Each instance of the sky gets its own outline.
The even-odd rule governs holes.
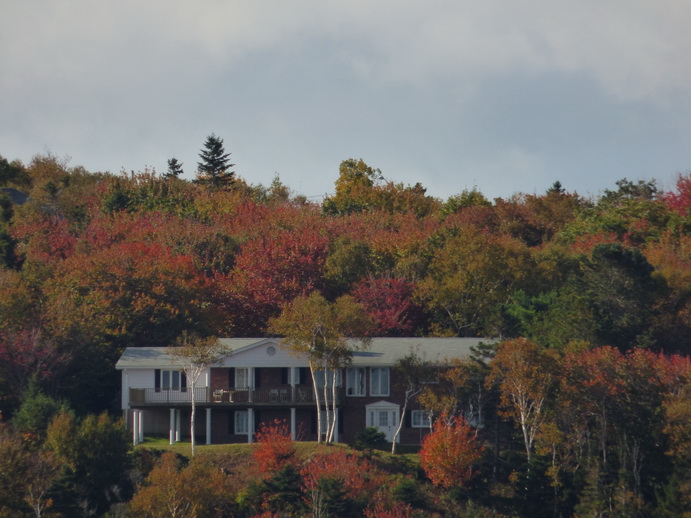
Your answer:
[[[237,175],[252,184],[269,185],[276,175],[295,192],[317,200],[333,191],[341,161],[359,157],[390,181],[410,185],[420,182],[430,195],[443,199],[475,187],[489,198],[544,193],[557,179],[567,191],[595,197],[620,179],[657,180],[661,189],[673,189],[675,176],[691,171],[691,2],[683,0],[431,0],[421,1],[185,0],[34,0],[0,0],[0,156],[28,163],[34,155],[50,153],[93,172],[165,171],[170,157],[182,162],[186,178],[193,179],[206,136],[214,133],[223,139]]]

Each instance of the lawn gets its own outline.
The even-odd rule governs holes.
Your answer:
[[[373,456],[377,463],[391,471],[397,471],[402,468],[406,471],[419,464],[418,454],[410,453],[393,455],[388,451],[375,450]],[[143,449],[163,451],[172,451],[186,457],[191,457],[191,446],[189,441],[181,441],[171,446],[167,437],[145,437],[144,442],[137,445],[135,449]],[[195,448],[196,454],[227,455],[245,455],[251,453],[253,445],[245,443],[239,444],[215,444],[209,445],[196,443]],[[299,441],[294,443],[298,457],[307,458],[319,452],[333,451],[334,448],[340,448],[359,456],[365,455],[365,453],[354,449],[348,445],[339,443],[328,446],[314,442]]]

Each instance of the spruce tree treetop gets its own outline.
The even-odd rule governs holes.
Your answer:
[[[207,139],[199,155],[202,161],[198,163],[198,172],[196,182],[210,185],[215,188],[230,186],[234,181],[234,172],[229,170],[235,164],[231,164],[229,159],[230,153],[226,153],[223,144],[223,140],[212,133]]]
[[[175,158],[172,158],[167,161],[168,165],[168,169],[166,173],[162,174],[164,179],[170,179],[179,177],[184,172],[181,165],[184,165]]]

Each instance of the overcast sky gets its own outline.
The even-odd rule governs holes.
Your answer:
[[[333,192],[341,160],[359,157],[394,182],[422,183],[431,195],[443,198],[475,186],[489,198],[509,196],[517,192],[542,193],[557,179],[569,191],[594,196],[621,179],[656,179],[670,189],[676,174],[691,170],[691,2],[684,0],[553,0],[299,1],[124,0],[28,1],[0,0],[0,156],[28,162],[34,154],[49,152],[93,171],[165,170],[171,156],[182,162],[188,178],[192,179],[204,139],[213,132],[224,139],[238,175],[251,183],[268,185],[276,174],[296,192],[316,197]]]

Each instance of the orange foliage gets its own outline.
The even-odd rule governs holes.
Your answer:
[[[473,464],[481,457],[481,449],[474,436],[474,431],[461,416],[457,416],[450,423],[444,418],[437,420],[431,433],[425,437],[420,450],[420,463],[426,474],[435,485],[447,488],[460,486],[467,482],[473,475]]]
[[[256,434],[256,442],[253,449],[253,456],[261,472],[267,476],[271,476],[294,460],[295,454],[295,449],[288,426],[285,421],[276,419],[271,423],[262,423],[259,430]]]

